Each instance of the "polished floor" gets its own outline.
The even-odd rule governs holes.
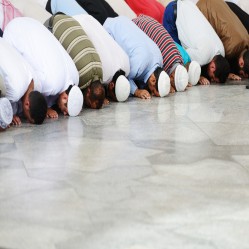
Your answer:
[[[11,249],[239,249],[249,249],[249,91],[244,87],[249,81],[244,81],[235,86],[233,81],[226,85],[198,86],[162,99],[142,100],[131,98],[125,103],[112,103],[100,110],[83,110],[80,116],[75,118],[61,117],[56,121],[48,120],[41,126],[26,124],[9,130],[0,134],[0,249]]]

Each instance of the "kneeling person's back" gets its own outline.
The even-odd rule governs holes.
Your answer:
[[[88,99],[87,91],[93,82],[99,82],[99,84],[94,84],[101,88],[101,82],[103,79],[103,75],[102,64],[99,56],[94,46],[78,21],[71,17],[63,14],[59,13],[51,17],[49,21],[49,25],[52,32],[68,53],[73,60],[75,64],[79,74],[79,86],[83,92],[84,96],[85,104],[89,107],[96,109],[100,108],[102,105],[104,100],[103,97],[104,88],[99,91],[99,99],[97,96],[96,99],[97,103],[93,104],[95,105],[88,104]]]

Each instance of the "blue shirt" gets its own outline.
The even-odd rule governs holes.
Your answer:
[[[180,53],[183,60],[184,65],[185,65],[190,62],[191,62],[191,59],[188,53],[187,52],[182,46],[175,42],[175,46],[176,45],[178,50]]]
[[[131,88],[131,94],[134,94],[138,87],[133,80],[137,80],[142,82],[142,88],[146,87],[146,82],[157,67],[163,67],[163,59],[160,51],[157,45],[141,30],[127,17],[123,16],[112,18],[107,18],[103,26],[107,31],[114,39],[123,49],[127,54],[129,58],[130,62],[130,72],[128,78]]]
[[[67,15],[70,16],[81,14],[87,14],[87,12],[74,0],[51,0],[51,9],[53,14],[57,13],[58,12],[62,12]]]

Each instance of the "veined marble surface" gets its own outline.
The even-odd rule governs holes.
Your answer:
[[[243,81],[238,86],[232,83],[225,85],[195,86],[182,93],[177,93],[163,99],[157,98],[146,100],[131,98],[125,103],[112,103],[100,110],[90,110],[84,109],[79,117],[72,118],[60,116],[58,120],[47,120],[41,127],[25,123],[20,127],[12,127],[7,131],[0,134],[0,248],[9,249],[238,249],[249,249],[249,90],[244,88],[249,81]]]

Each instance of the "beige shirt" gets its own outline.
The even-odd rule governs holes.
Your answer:
[[[52,15],[48,12],[40,5],[34,0],[10,0],[10,1],[14,6],[20,10],[23,15],[29,17],[33,18],[37,20],[43,24],[43,23]]]

